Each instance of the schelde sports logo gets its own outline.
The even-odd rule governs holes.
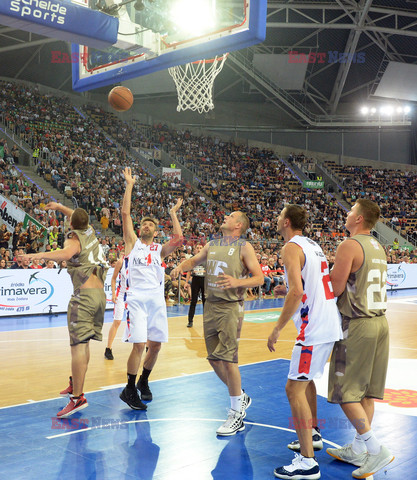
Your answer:
[[[402,269],[402,265],[401,264],[398,264],[394,265],[388,266],[387,273],[387,285],[395,287],[397,287],[404,283],[406,279],[406,272]]]
[[[64,25],[67,12],[67,8],[59,2],[52,0],[10,0],[10,11],[15,13],[28,20],[35,19],[60,25]]]
[[[50,282],[42,278],[37,278],[39,271],[32,273],[27,280],[22,280],[11,282],[9,279],[16,278],[12,275],[0,277],[0,310],[21,312],[29,310],[34,307],[47,301],[54,294],[54,287]]]

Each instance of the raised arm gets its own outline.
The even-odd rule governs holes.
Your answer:
[[[81,249],[80,243],[77,237],[75,236],[72,238],[70,238],[65,241],[64,248],[62,249],[51,252],[43,252],[27,254],[19,256],[22,260],[28,259],[30,260],[35,259],[39,259],[52,260],[56,262],[59,262],[63,260],[67,261],[71,259],[76,254],[80,253]]]
[[[61,204],[61,203],[54,202],[50,202],[45,206],[44,210],[52,210],[59,211],[65,215],[66,217],[70,218],[74,210]]]
[[[179,198],[175,206],[170,209],[170,213],[171,219],[173,226],[173,235],[171,239],[163,245],[161,252],[161,257],[164,258],[175,250],[182,245],[183,236],[182,235],[182,230],[177,216],[177,212],[180,208],[183,202],[183,198]]]
[[[125,244],[125,255],[127,256],[131,251],[137,239],[133,226],[131,215],[131,197],[134,185],[136,181],[136,176],[132,176],[131,172],[131,168],[126,167],[123,172],[124,177],[126,181],[126,187],[123,199],[122,210],[121,208],[123,227],[123,237]]]

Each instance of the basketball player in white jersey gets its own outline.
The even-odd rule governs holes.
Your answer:
[[[112,297],[112,301],[115,305],[113,315],[113,322],[109,330],[108,340],[104,355],[106,359],[113,360],[114,358],[112,351],[112,345],[119,327],[126,311],[126,269],[128,258],[123,255],[116,263],[114,269],[111,281]]]
[[[314,455],[314,447],[318,450],[323,447],[320,432],[317,427],[317,405],[314,379],[321,377],[326,363],[333,348],[334,342],[342,338],[341,318],[337,308],[330,280],[328,263],[320,246],[302,234],[307,218],[307,212],[303,207],[296,205],[287,205],[278,217],[278,232],[284,237],[285,245],[281,251],[288,291],[282,286],[277,286],[274,290],[275,295],[287,293],[282,311],[276,325],[268,339],[268,349],[275,352],[275,345],[284,327],[292,317],[299,333],[292,353],[286,389],[287,396],[291,407],[294,426],[299,440],[287,445],[291,450],[300,452],[290,465],[276,468],[273,474],[279,479],[320,479],[320,471],[318,463]]]
[[[136,177],[132,176],[130,167],[126,167],[123,172],[126,182],[126,187],[122,207],[123,235],[125,243],[125,255],[129,258],[126,275],[127,326],[122,340],[134,344],[127,363],[128,384],[119,397],[133,409],[144,410],[148,407],[140,400],[152,400],[152,394],[148,385],[148,378],[156,362],[162,342],[168,342],[168,328],[167,315],[164,292],[164,268],[162,264],[163,258],[170,254],[182,244],[182,230],[176,214],[182,204],[182,199],[179,199],[175,206],[170,209],[170,214],[173,227],[173,237],[163,245],[154,243],[154,238],[157,233],[157,221],[150,217],[143,218],[140,224],[139,239],[135,233],[131,216],[131,196]],[[135,387],[136,378],[146,344],[148,348],[144,361],[142,373]],[[137,390],[141,392],[140,399]]]

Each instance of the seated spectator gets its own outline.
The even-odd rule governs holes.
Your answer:
[[[11,237],[12,233],[7,230],[6,224],[2,224],[0,227],[0,248],[7,249],[8,249],[9,241]]]
[[[260,266],[262,271],[264,275],[264,285],[262,286],[266,295],[270,295],[271,293],[272,273],[271,275],[270,269],[267,263],[268,261],[268,257],[264,256],[262,256]]]
[[[16,254],[14,258],[15,261],[14,262],[11,266],[10,268],[13,269],[22,269],[22,261],[20,257],[22,255],[24,255],[25,251],[23,248],[18,248],[16,252]]]
[[[44,268],[40,265],[40,260],[38,259],[33,259],[30,266],[31,269],[40,269]]]

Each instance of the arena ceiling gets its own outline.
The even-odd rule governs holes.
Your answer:
[[[291,1],[268,0],[267,37],[263,43],[231,54],[215,83],[215,101],[253,102],[258,104],[271,103],[282,109],[301,124],[306,125],[318,119],[331,121],[339,115],[350,114],[358,105],[371,99],[389,62],[417,65],[417,0],[335,0],[326,2],[317,0]],[[69,43],[6,27],[0,27],[0,42],[1,76],[15,79],[26,80],[71,93],[71,65],[52,63],[52,51],[71,52]],[[280,87],[262,66],[284,59],[294,70],[281,63],[279,69],[284,82]],[[171,91],[143,95],[156,101],[163,101],[169,96],[175,97],[176,93]],[[294,87],[287,84],[294,74]],[[98,91],[103,93],[109,91],[107,87]],[[299,63],[306,58],[311,60],[307,63]]]

